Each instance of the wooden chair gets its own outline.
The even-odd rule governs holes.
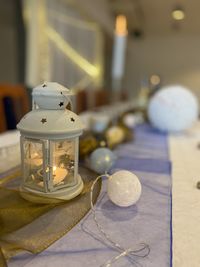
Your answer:
[[[94,103],[95,107],[99,107],[104,105],[108,105],[109,103],[109,92],[103,89],[99,90],[95,90],[94,93],[95,97],[94,98]]]
[[[109,92],[103,89],[102,89],[97,90],[89,88],[91,89],[80,90],[77,94],[76,97],[76,113],[78,113],[78,114],[89,109],[94,109],[101,106],[110,104],[109,103]]]
[[[23,85],[0,84],[0,133],[9,129],[8,124],[8,119],[6,115],[5,104],[6,104],[6,100],[9,100],[9,103],[12,110],[11,111],[13,117],[14,115],[16,123],[18,123],[22,116],[29,111],[30,107],[28,96],[26,89]]]
[[[81,90],[77,93],[76,98],[76,108],[75,112],[78,114],[86,110],[87,110],[87,94],[86,90]]]

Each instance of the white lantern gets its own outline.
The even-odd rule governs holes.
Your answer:
[[[70,101],[70,91],[66,88],[56,83],[46,83],[33,89],[33,110],[23,117],[17,126],[21,134],[21,151],[23,180],[20,189],[22,196],[30,201],[43,203],[56,202],[62,200],[68,200],[73,198],[80,194],[83,188],[83,183],[81,177],[78,173],[78,159],[79,137],[82,133],[84,127],[79,118],[76,114],[66,108]]]

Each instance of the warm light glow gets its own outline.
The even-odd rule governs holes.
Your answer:
[[[155,74],[151,76],[150,79],[150,83],[153,85],[158,85],[160,82],[160,77],[157,75]]]
[[[89,75],[93,77],[97,77],[100,73],[100,69],[98,68],[94,65],[89,62],[83,57],[65,41],[61,35],[52,28],[51,27],[47,27],[46,32],[47,30],[47,35],[49,38],[57,47],[58,48],[69,58],[77,65],[82,69]]]
[[[183,20],[185,16],[185,14],[183,10],[179,9],[176,9],[172,11],[172,17],[176,20]]]
[[[127,34],[127,23],[126,16],[122,15],[118,15],[116,19],[115,33],[120,36],[123,36]]]
[[[56,185],[60,184],[61,186],[61,182],[63,185],[63,180],[64,180],[68,173],[68,172],[65,168],[61,168],[59,167],[53,166],[53,183],[54,185],[58,184]]]
[[[53,166],[53,172],[55,172],[57,168],[56,166]]]
[[[56,166],[53,166],[53,175],[56,175],[56,168],[57,170]]]

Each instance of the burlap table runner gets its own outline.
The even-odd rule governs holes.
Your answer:
[[[23,199],[17,189],[20,182],[21,174],[19,170],[11,174],[0,179],[0,267],[8,266],[7,265],[6,261],[11,257],[22,251],[28,251],[32,253],[39,253],[48,247],[53,243],[64,235],[78,223],[86,214],[90,209],[90,189],[93,181],[97,175],[93,172],[86,168],[80,166],[79,172],[84,182],[84,188],[82,192],[79,196],[72,200],[58,204],[37,204],[29,202]],[[94,203],[97,199],[101,188],[101,181],[96,186],[94,192]]]

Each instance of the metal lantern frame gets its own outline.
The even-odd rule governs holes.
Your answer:
[[[83,183],[81,177],[78,173],[79,138],[84,128],[78,116],[71,111],[65,108],[70,101],[69,94],[69,90],[56,83],[49,83],[36,87],[33,91],[33,110],[24,116],[17,127],[20,130],[21,136],[20,140],[21,148],[22,168],[23,178],[20,190],[23,197],[33,202],[47,203],[71,199],[80,194],[83,188]],[[67,169],[67,167],[61,168],[66,170],[66,177],[63,178],[62,183],[55,184],[54,166],[56,160],[56,149],[60,143],[64,146],[71,145],[71,153],[72,159],[69,159],[72,163],[71,169]],[[38,147],[41,157],[40,169],[34,165],[31,156],[33,146]],[[34,175],[38,175],[39,171],[41,182],[36,183],[37,180]],[[26,157],[25,152],[30,153],[30,163]],[[66,178],[71,170],[71,181]],[[57,168],[61,170],[58,166],[55,166]],[[29,147],[27,149],[27,143]]]

